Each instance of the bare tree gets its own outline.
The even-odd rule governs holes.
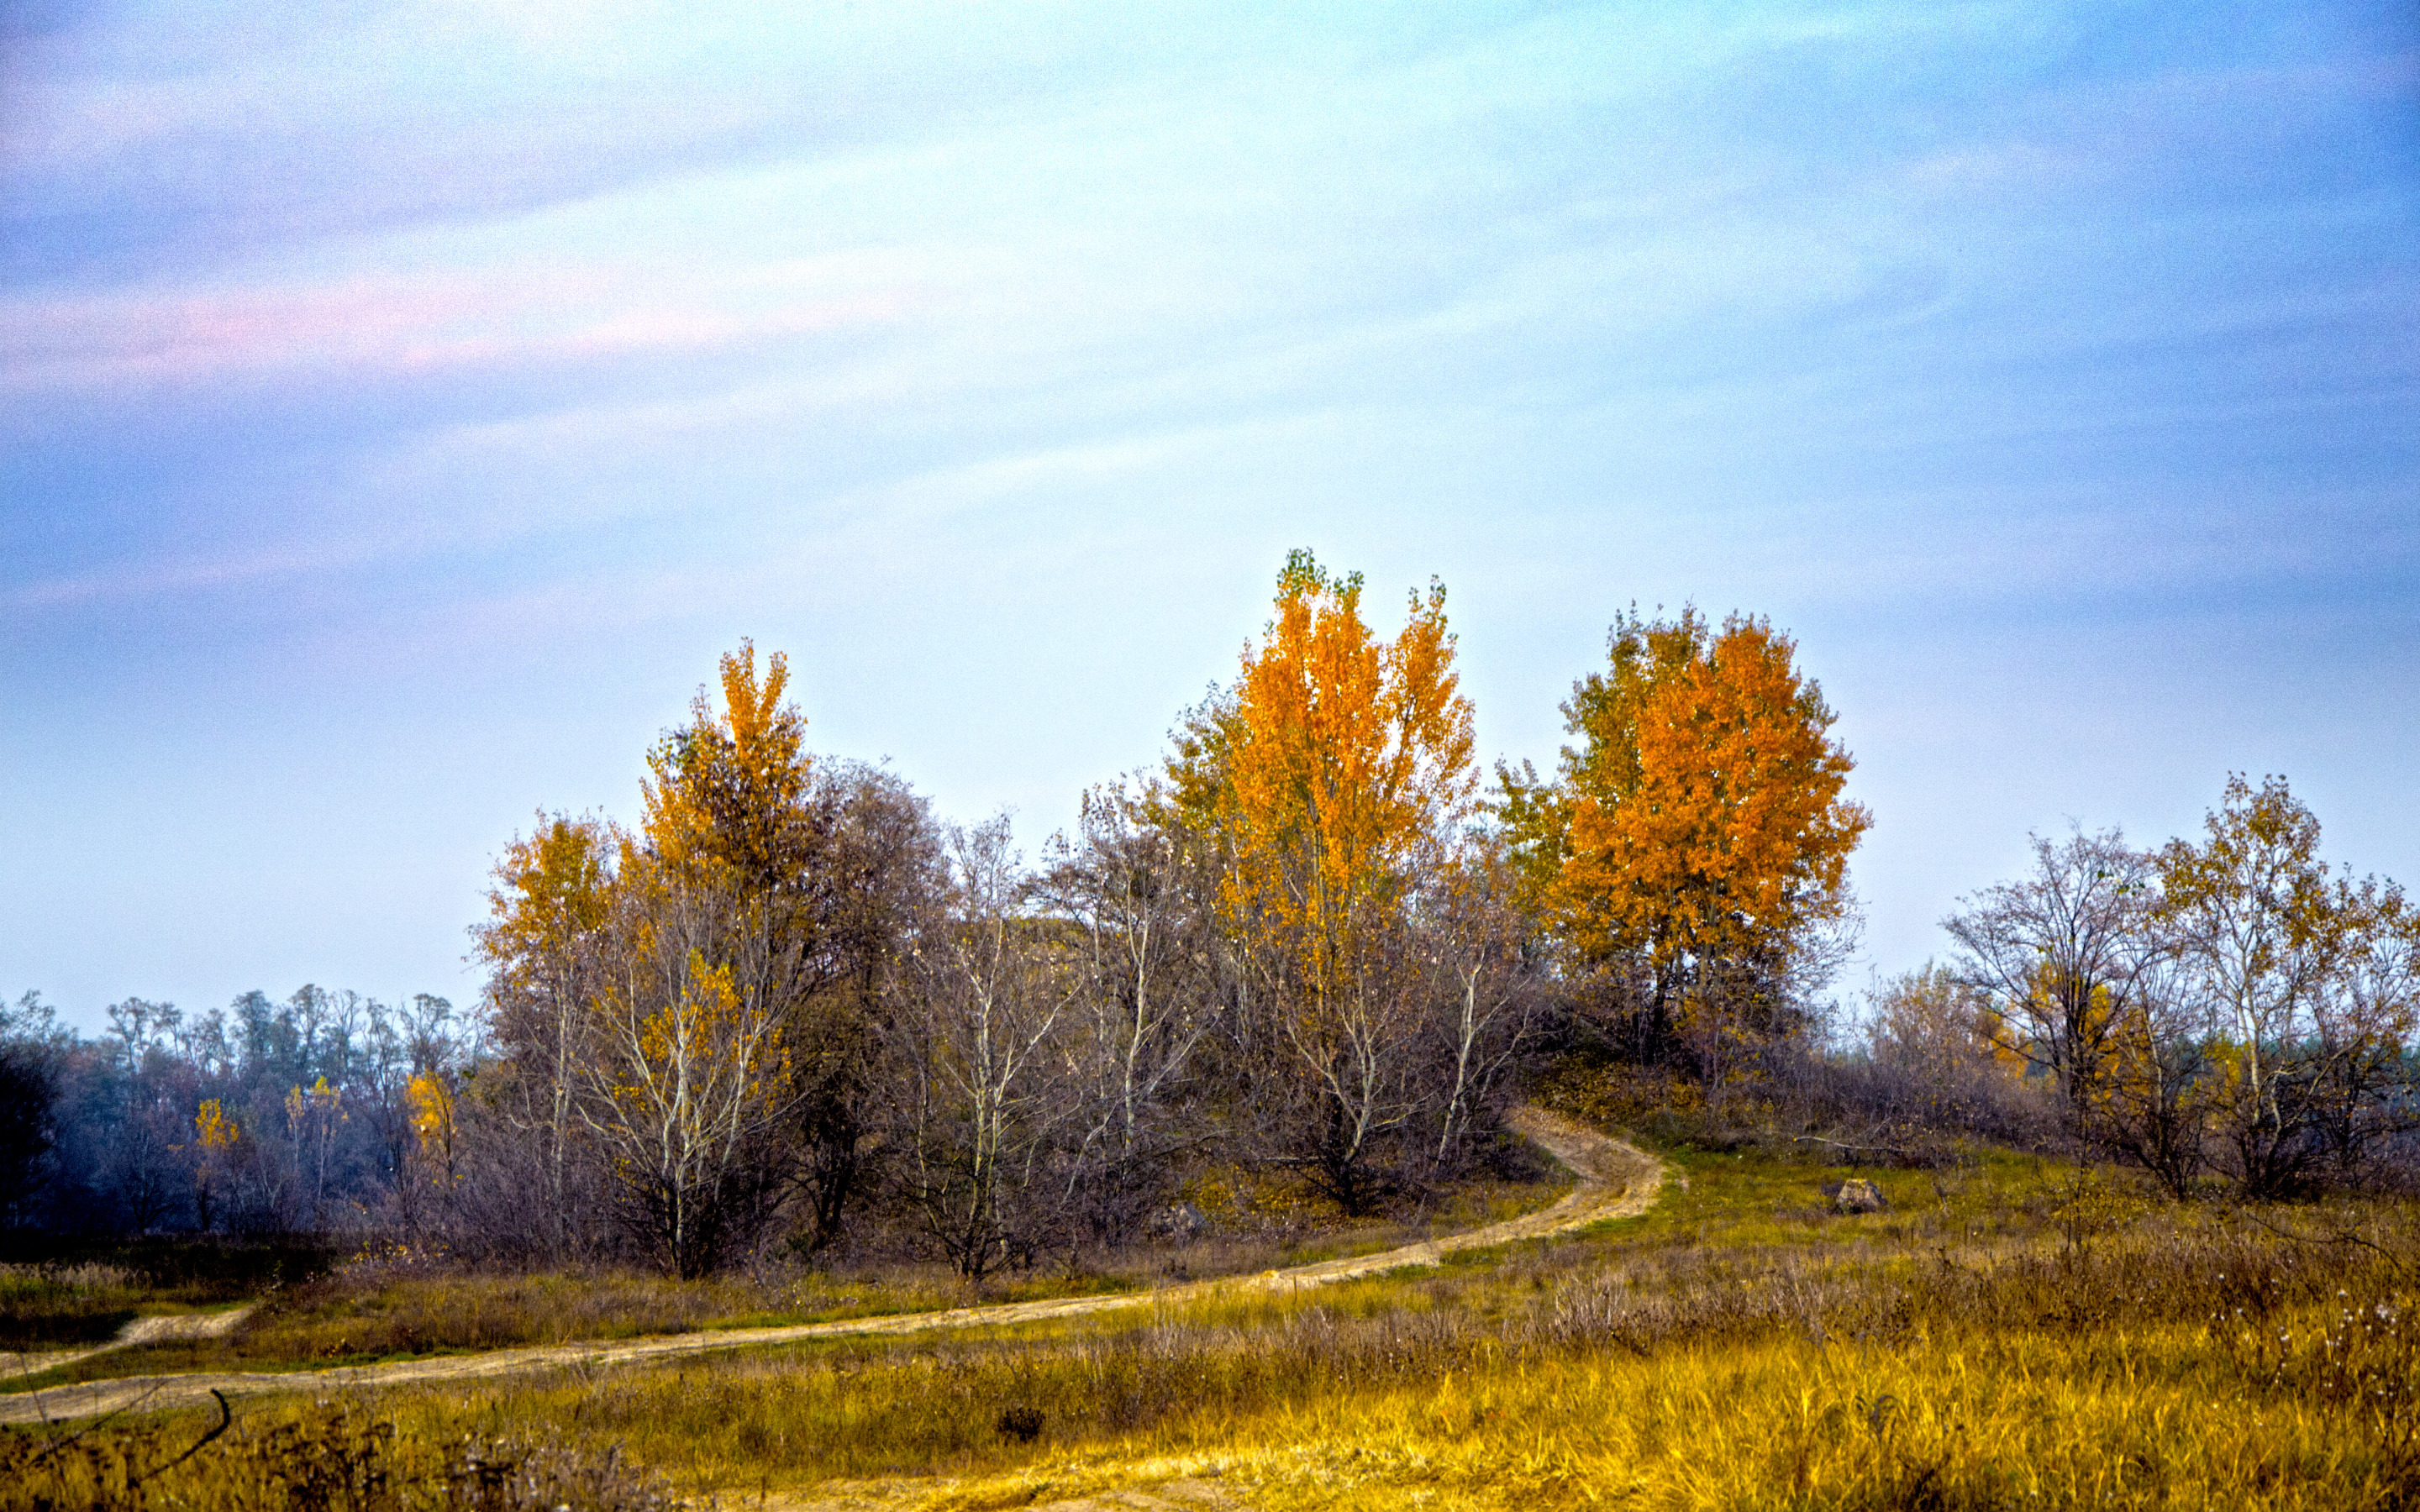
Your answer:
[[[2222,807],[2208,817],[2204,842],[2173,841],[2159,854],[2163,921],[2176,932],[2188,991],[2197,995],[2220,1033],[2211,1107],[2232,1174],[2248,1196],[2279,1196],[2304,1183],[2331,1155],[2349,1165],[2372,1130],[2388,1120],[2414,1023],[2409,924],[2399,892],[2389,884],[2333,876],[2317,856],[2321,827],[2281,778],[2272,777],[2256,792],[2241,775],[2230,778]]]
[[[1286,975],[1274,973],[1265,989],[1279,1004],[1278,1025],[1297,1091],[1311,1106],[1287,1122],[1295,1152],[1292,1161],[1322,1193],[1350,1215],[1371,1212],[1391,1182],[1377,1163],[1390,1138],[1414,1120],[1421,1106],[1424,1079],[1418,1054],[1436,995],[1435,979],[1423,967],[1419,942],[1404,921],[1390,918],[1356,940],[1357,967],[1344,991],[1321,995],[1312,1003]]]
[[[181,1149],[182,1119],[172,1103],[167,1084],[175,1065],[172,1048],[183,1018],[175,1006],[131,997],[105,1010],[112,1026],[103,1042],[108,1046],[108,1109],[102,1148],[104,1179],[118,1201],[122,1225],[134,1233],[149,1232],[181,1204],[188,1185],[188,1165]]]
[[[297,1085],[290,1089],[284,1104],[288,1138],[291,1142],[298,1179],[298,1202],[302,1192],[308,1192],[308,1230],[324,1232],[332,1176],[337,1156],[339,1126],[350,1118],[343,1106],[343,1087],[331,1084],[323,1074],[308,1089]]]
[[[1028,1201],[1047,1160],[1048,1138],[1063,1111],[1051,1044],[1078,986],[1067,930],[1028,908],[1027,882],[1003,817],[949,834],[951,892],[944,908],[917,930],[906,952],[910,980],[892,1026],[898,1070],[902,1193],[923,1227],[964,1275],[977,1280],[1029,1252],[1035,1239]]]
[[[2359,915],[2356,944],[2332,1000],[2318,1017],[2316,1046],[2321,1063],[2313,1116],[2315,1131],[2336,1180],[2353,1180],[2389,1140],[2420,1126],[2420,1108],[2414,1108],[2407,1050],[2420,1025],[2420,910],[2411,907],[2396,885],[2366,879],[2350,892]]]
[[[1532,1036],[1541,1003],[1539,982],[1527,952],[1536,927],[1517,904],[1518,880],[1501,843],[1489,837],[1473,837],[1457,855],[1436,863],[1422,920],[1444,981],[1445,1002],[1434,1021],[1438,1051],[1436,1134],[1430,1161],[1433,1171],[1450,1171],[1468,1140],[1493,1121],[1503,1088]]]
[[[394,1009],[373,999],[367,1003],[356,1087],[356,1110],[370,1133],[375,1159],[387,1186],[386,1200],[389,1220],[409,1235],[419,1236],[436,1217],[434,1197],[442,1201],[457,1175],[455,1107],[462,1045],[454,1032],[452,1003],[442,997],[421,993]]]
[[[2112,1028],[2097,1077],[2084,1092],[2083,1127],[2090,1136],[2149,1172],[2174,1197],[2187,1196],[2209,1163],[2214,1040],[2209,1012],[2193,990],[2173,935],[2163,933],[2156,948],[2147,950],[2131,996],[2131,1008]]]
[[[793,1006],[768,990],[780,975],[744,947],[762,936],[731,916],[752,905],[634,862],[623,868],[598,989],[586,1003],[581,1038],[579,1118],[618,1187],[622,1220],[676,1275],[704,1275],[760,1236],[777,1210],[787,1181],[782,1134],[794,1099],[789,1030]]]
[[[1073,1027],[1062,1040],[1078,1130],[1062,1180],[1096,1242],[1112,1245],[1128,1240],[1159,1192],[1163,1163],[1186,1141],[1172,1136],[1165,1121],[1166,1100],[1182,1082],[1220,1006],[1211,957],[1218,946],[1208,901],[1216,876],[1204,863],[1205,843],[1179,825],[1154,783],[1101,786],[1084,795],[1077,846],[1061,841],[1058,859],[1041,887],[1050,911],[1081,932]]]
[[[1961,901],[1965,906],[1943,923],[1961,948],[1954,968],[1961,981],[1979,995],[1984,1034],[1992,1043],[2048,1072],[2077,1119],[2142,996],[2146,974],[2163,956],[2156,878],[2150,858],[2129,848],[2117,829],[2089,834],[2075,826],[2062,843],[2033,836],[2034,872],[2022,881],[1996,885]]]
[[[1980,995],[1947,969],[1931,963],[1878,983],[1869,991],[1864,1051],[1871,1080],[1864,1098],[1870,1114],[1894,1130],[1962,1130],[2022,1143],[2041,1134],[2048,1103],[2028,1092],[2024,1061],[2014,1052],[1993,1042],[1987,1030],[1992,1022]]]
[[[838,1240],[846,1211],[868,1183],[869,1110],[880,1102],[881,1028],[903,948],[920,918],[930,917],[945,886],[941,841],[928,805],[893,774],[874,765],[818,763],[816,798],[830,816],[827,841],[815,856],[819,870],[809,1012],[812,1023],[799,1051],[795,1178],[803,1212],[799,1239],[811,1253]]]
[[[46,1046],[38,1039],[15,1035],[13,1016],[5,1001],[0,1001],[0,1229],[12,1228],[34,1215],[35,1200],[48,1181],[51,1152],[54,1144],[55,1073]],[[34,1007],[34,995],[28,993],[19,1005],[22,1010]]]

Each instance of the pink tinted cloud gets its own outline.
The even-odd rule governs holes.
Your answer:
[[[223,381],[332,369],[415,375],[596,360],[653,351],[704,351],[892,322],[927,301],[913,288],[866,283],[861,270],[810,263],[750,267],[708,282],[671,270],[579,268],[416,277],[360,277],[334,283],[205,289],[149,289],[0,302],[0,391],[23,395]]]

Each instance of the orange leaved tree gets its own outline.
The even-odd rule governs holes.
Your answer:
[[[1640,1052],[1660,1054],[1686,1040],[1717,1075],[1730,1053],[1787,1028],[1807,967],[1821,964],[1827,928],[1850,918],[1847,858],[1871,823],[1868,810],[1840,796],[1854,762],[1827,732],[1836,718],[1815,684],[1793,666],[1794,642],[1761,618],[1733,615],[1717,631],[1691,608],[1675,620],[1649,620],[1633,611],[1617,619],[1609,637],[1609,668],[1580,680],[1563,712],[1579,745],[1565,748],[1559,781],[1550,790],[1507,771],[1506,820],[1531,870],[1532,885],[1585,964],[1609,970],[1627,984],[1627,1036]]]
[[[1237,683],[1201,717],[1171,764],[1177,798],[1225,838],[1228,856],[1219,903],[1267,1002],[1274,1044],[1295,1074],[1298,1159],[1347,1211],[1362,1211],[1375,1195],[1369,1163],[1375,1138],[1410,1118],[1423,983],[1404,938],[1416,891],[1468,813],[1475,782],[1471,705],[1459,690],[1441,584],[1412,597],[1407,625],[1391,641],[1377,639],[1361,617],[1360,576],[1331,577],[1308,551],[1293,552],[1280,577],[1273,618],[1258,644],[1246,648]]]

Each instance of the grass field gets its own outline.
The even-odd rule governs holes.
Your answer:
[[[61,1348],[105,1341],[136,1316],[161,1316],[236,1304],[327,1269],[333,1257],[328,1251],[308,1245],[272,1244],[235,1248],[166,1239],[104,1245],[66,1242],[0,1260],[0,1350]]]
[[[1802,1150],[1673,1151],[1686,1181],[1644,1218],[1296,1297],[1259,1292],[1123,1316],[936,1337],[846,1341],[664,1365],[392,1392],[357,1407],[411,1444],[548,1442],[599,1464],[611,1445],[682,1491],[744,1506],[768,1491],[813,1501],[839,1489],[905,1506],[999,1508],[1182,1475],[1213,1475],[1249,1505],[1289,1507],[2398,1507],[2420,1502],[2420,1347],[2409,1333],[2420,1222],[2406,1205],[2378,1201],[2252,1211],[2162,1203],[2122,1176],[1993,1151],[1947,1171],[1874,1171],[1892,1211],[1852,1218],[1828,1211],[1821,1188],[1850,1172]],[[263,1403],[245,1414],[255,1433],[331,1409]],[[146,1431],[190,1443],[209,1423],[187,1417]]]
[[[1363,1219],[1246,1226],[1206,1238],[996,1275],[971,1285],[944,1266],[883,1263],[828,1270],[782,1263],[707,1281],[681,1282],[644,1273],[603,1272],[491,1275],[465,1273],[436,1257],[394,1247],[324,1259],[322,1273],[289,1282],[277,1268],[254,1277],[256,1309],[228,1335],[120,1348],[57,1369],[0,1380],[0,1393],[128,1376],[207,1370],[294,1370],[516,1347],[878,1317],[977,1304],[1130,1292],[1162,1282],[1236,1274],[1388,1249],[1434,1233],[1467,1228],[1545,1207],[1569,1184],[1544,1177],[1534,1180],[1470,1182],[1419,1211]],[[131,1267],[85,1261],[0,1268],[0,1326],[21,1350],[102,1342],[132,1318],[225,1303],[245,1295],[240,1275],[155,1285]],[[1280,1204],[1262,1199],[1254,1208],[1274,1212]]]

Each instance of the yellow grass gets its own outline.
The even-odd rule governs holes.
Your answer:
[[[1308,1210],[1298,1182],[1213,1173],[1226,1204],[1248,1192],[1251,1212],[1223,1216],[1267,1219],[1265,1232],[1240,1221],[1240,1232],[1004,1273],[970,1284],[941,1264],[888,1263],[830,1270],[790,1264],[696,1282],[617,1270],[489,1275],[461,1273],[400,1246],[360,1254],[313,1280],[277,1288],[228,1335],[115,1350],[62,1369],[0,1381],[0,1393],[122,1376],[207,1370],[275,1371],[577,1341],[826,1321],[967,1306],[1132,1291],[1160,1281],[1243,1273],[1390,1248],[1435,1233],[1473,1227],[1544,1208],[1569,1187],[1564,1180],[1466,1182],[1424,1213],[1347,1220]],[[0,1266],[0,1347],[32,1348],[104,1341],[137,1315],[190,1310],[197,1294],[222,1300],[242,1293],[159,1287],[134,1271],[87,1263],[78,1268]]]
[[[2420,1504],[2420,1351],[2403,1321],[2420,1299],[2420,1217],[2386,1201],[2243,1212],[2155,1202],[2124,1178],[2009,1155],[1949,1173],[1884,1172],[1891,1213],[1826,1217],[1817,1187],[1839,1169],[1754,1152],[1682,1158],[1690,1185],[1655,1212],[1589,1234],[1299,1297],[1240,1294],[1114,1320],[1072,1320],[942,1338],[845,1341],[673,1365],[396,1392],[369,1405],[411,1442],[516,1436],[628,1453],[683,1487],[742,1506],[761,1489],[814,1502],[843,1482],[900,1506],[1000,1508],[1180,1476],[1214,1476],[1248,1504],[1270,1507],[2381,1507]]]

